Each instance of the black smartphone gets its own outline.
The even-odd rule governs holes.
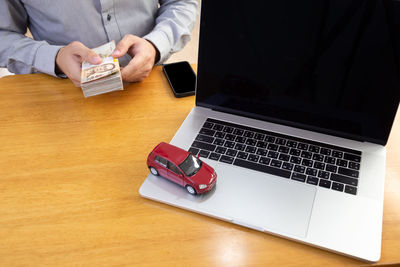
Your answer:
[[[175,97],[181,97],[193,95],[195,94],[196,75],[189,63],[186,61],[180,61],[182,62],[169,63],[163,65],[163,70],[171,87]]]

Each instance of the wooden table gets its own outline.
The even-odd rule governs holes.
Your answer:
[[[160,67],[156,68],[144,82],[125,85],[125,90],[85,99],[80,88],[75,88],[70,81],[39,74],[9,76],[0,80],[0,266],[113,266],[117,265],[138,266],[195,266],[304,265],[309,266],[362,265],[366,263],[298,243],[148,200],[139,196],[138,190],[148,173],[145,160],[149,152],[158,142],[170,140],[194,104],[194,97],[174,98]],[[387,167],[381,264],[400,263],[400,120],[398,115],[387,149]]]

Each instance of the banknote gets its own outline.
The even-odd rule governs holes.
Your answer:
[[[119,90],[123,90],[123,85],[121,76],[119,63],[118,59],[112,57],[112,54],[115,48],[115,43],[116,42],[112,41],[103,45],[92,49],[96,53],[102,58],[102,63],[95,65],[91,64],[88,62],[82,62],[81,85],[84,96],[87,97],[104,93]]]

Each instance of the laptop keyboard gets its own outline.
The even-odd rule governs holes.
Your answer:
[[[361,159],[361,151],[354,150],[295,137],[271,132],[208,118],[198,134],[189,151],[195,155],[217,161],[275,175],[289,179],[355,195],[357,194],[358,179]]]

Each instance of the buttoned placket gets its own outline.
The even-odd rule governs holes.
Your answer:
[[[121,39],[122,37],[118,25],[115,14],[115,0],[100,0],[102,16],[105,29],[107,36],[109,41],[113,40],[117,41]]]

